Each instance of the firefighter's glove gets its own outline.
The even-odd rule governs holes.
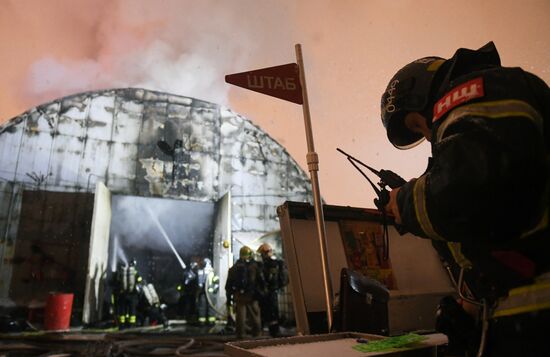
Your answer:
[[[395,189],[394,189],[389,192],[389,201],[387,205],[385,207],[386,212],[394,217],[395,223],[400,224],[402,223],[398,205],[397,202],[397,196],[400,189],[400,187],[399,187]]]

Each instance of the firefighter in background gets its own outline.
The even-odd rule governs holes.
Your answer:
[[[449,335],[449,344],[459,353],[476,353],[486,356],[548,355],[547,343],[550,318],[550,244],[549,210],[550,91],[546,83],[536,76],[519,68],[502,67],[497,49],[491,42],[477,50],[458,49],[452,58],[426,57],[406,65],[392,78],[382,98],[382,120],[391,144],[401,149],[411,148],[425,138],[431,142],[433,158],[424,174],[391,191],[387,211],[393,214],[401,233],[408,232],[430,239],[458,283],[461,299],[447,298],[441,301],[436,325],[439,331]]]
[[[198,321],[201,324],[214,324],[216,320],[215,314],[209,300],[212,296],[218,292],[219,286],[219,277],[214,274],[214,270],[212,266],[210,258],[204,258],[197,273],[197,280],[198,284],[197,295]]]
[[[113,294],[119,329],[123,329],[136,326],[137,320],[137,308],[139,301],[139,294],[138,285],[142,282],[142,277],[138,274],[137,267],[137,260],[132,258],[128,265],[120,263],[115,274]]]
[[[185,321],[188,322],[194,321],[197,317],[197,304],[198,278],[198,264],[196,260],[192,260],[189,265],[184,271],[184,274],[182,284],[178,285],[177,289],[180,294],[179,303],[180,313]]]
[[[261,333],[261,314],[258,301],[265,293],[265,282],[260,264],[253,259],[253,252],[249,247],[244,246],[240,249],[238,261],[229,269],[225,287],[226,291],[228,312],[233,303],[235,305],[236,319],[236,337],[241,340],[244,336],[247,319],[251,328],[251,333],[253,337],[258,337]]]
[[[267,290],[266,294],[260,298],[259,303],[260,303],[261,315],[263,325],[267,325],[269,330],[270,336],[275,337],[280,335],[279,318],[278,291],[288,285],[288,274],[286,266],[283,260],[278,259],[274,256],[272,247],[267,243],[263,243],[257,250],[262,259],[262,268]]]
[[[164,313],[166,305],[162,304],[153,284],[142,281],[139,291],[141,292],[140,302],[138,311],[140,319],[143,325],[155,325],[159,323],[163,325],[166,329],[168,326],[168,320]]]

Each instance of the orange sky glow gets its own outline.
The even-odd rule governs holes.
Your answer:
[[[503,65],[523,67],[550,83],[550,20],[550,0],[474,0],[452,1],[424,0],[263,0],[202,1],[180,0],[0,0],[0,124],[35,106],[75,93],[106,88],[139,87],[192,97],[223,104],[250,119],[283,145],[306,171],[306,144],[301,106],[225,84],[225,74],[295,62],[294,44],[301,43],[303,51],[316,150],[320,159],[320,188],[325,201],[330,204],[364,207],[373,207],[374,194],[368,184],[336,150],[337,146],[376,168],[392,169],[408,179],[423,173],[430,150],[428,143],[408,151],[399,151],[388,143],[380,119],[379,99],[392,75],[402,66],[417,58],[432,55],[450,57],[458,47],[477,48],[492,40],[499,50]]]

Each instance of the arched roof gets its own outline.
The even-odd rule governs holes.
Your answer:
[[[68,191],[89,191],[97,180],[104,181],[114,192],[144,196],[158,196],[202,200],[216,200],[230,188],[238,195],[291,196],[307,195],[309,190],[309,178],[280,144],[246,118],[222,106],[196,99],[142,89],[126,88],[81,93],[59,99],[32,109],[0,126],[0,176],[3,180],[37,186],[42,189]],[[171,157],[157,147],[159,139],[173,146],[176,140],[181,140],[182,148]]]

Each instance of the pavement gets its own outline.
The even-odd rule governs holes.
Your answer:
[[[68,330],[56,331],[46,331],[36,328],[21,332],[0,334],[0,356],[15,356],[19,357],[32,356],[54,356],[58,357],[79,356],[106,356],[110,357],[137,356],[227,356],[224,352],[224,344],[236,340],[233,329],[222,322],[207,326],[193,325],[186,324],[176,320],[170,322],[169,328],[165,328],[161,325],[126,329],[119,331],[117,327],[94,328],[75,327]],[[295,334],[295,328],[282,329],[286,336]],[[258,339],[270,338],[265,330],[264,335]]]

